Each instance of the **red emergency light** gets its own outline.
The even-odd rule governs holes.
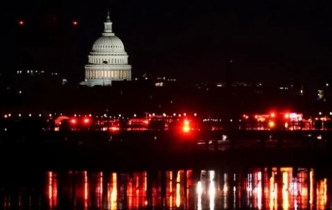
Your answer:
[[[77,124],[77,120],[75,118],[71,118],[73,119],[70,119],[70,123],[74,125]]]
[[[183,132],[187,133],[191,130],[189,121],[188,120],[184,120],[183,126],[182,129]]]
[[[90,119],[88,118],[84,118],[83,121],[84,124],[89,124],[90,123]]]

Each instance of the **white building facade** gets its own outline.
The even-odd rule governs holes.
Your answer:
[[[123,81],[125,80],[130,81],[132,77],[131,71],[132,67],[128,63],[128,55],[125,50],[123,42],[113,33],[112,28],[112,21],[111,23],[109,12],[107,14],[106,22],[104,22],[104,32],[101,37],[94,42],[92,49],[88,57],[88,63],[85,67],[85,81],[80,84],[82,85],[86,85],[91,87],[96,85],[101,86],[108,86],[112,84],[112,81]]]

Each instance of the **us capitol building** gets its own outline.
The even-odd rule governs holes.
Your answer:
[[[109,10],[107,14],[106,22],[104,22],[104,31],[101,37],[94,42],[92,49],[88,57],[88,63],[85,67],[85,80],[79,84],[92,87],[97,85],[104,86],[108,86],[112,84],[112,81],[118,81],[131,80],[131,65],[128,64],[128,55],[125,50],[123,42],[113,33],[112,28],[112,23],[110,19]]]

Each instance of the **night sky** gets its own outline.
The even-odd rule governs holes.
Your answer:
[[[208,0],[204,1],[168,0],[139,1],[135,0],[107,1],[43,1],[11,1],[3,3],[0,19],[2,28],[1,33],[2,46],[1,67],[0,72],[4,73],[18,69],[41,69],[60,72],[72,80],[84,80],[84,66],[93,43],[102,34],[107,8],[109,8],[115,34],[124,42],[133,70],[134,77],[140,77],[144,74],[173,76],[185,79],[216,80],[225,80],[226,59],[232,59],[232,79],[236,81],[252,81],[261,80],[268,81],[294,79],[304,81],[315,79],[325,79],[331,76],[332,61],[332,2],[328,0],[312,1],[264,1]],[[24,20],[24,26],[19,26],[19,20]],[[74,20],[79,21],[77,26],[71,25]]]

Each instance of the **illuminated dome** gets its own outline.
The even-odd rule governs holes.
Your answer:
[[[101,37],[97,40],[96,40],[94,44],[93,43],[92,51],[97,52],[102,52],[121,53],[125,53],[125,51],[123,43],[117,36],[105,36]]]
[[[111,85],[112,81],[116,81],[131,80],[131,65],[128,64],[128,55],[125,50],[123,42],[113,33],[112,28],[112,23],[108,12],[106,20],[104,23],[104,32],[102,33],[102,37],[98,38],[94,43],[91,51],[88,57],[88,63],[85,67],[85,81],[81,83],[82,85],[93,86],[99,85],[103,86],[107,85]]]

